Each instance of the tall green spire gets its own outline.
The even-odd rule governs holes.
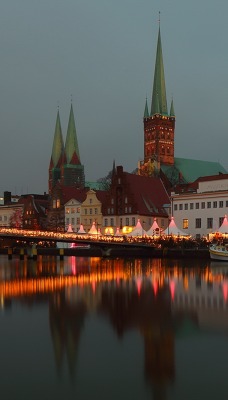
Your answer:
[[[162,48],[161,42],[160,25],[159,28],[157,45],[157,49],[155,67],[154,77],[153,88],[152,96],[151,111],[151,115],[152,115],[156,114],[159,109],[159,113],[163,115],[168,115],[167,106],[166,91],[165,82],[164,67],[163,63]]]
[[[171,117],[175,117],[175,113],[174,108],[173,97],[172,99],[170,109],[170,115]]]
[[[146,100],[144,112],[144,118],[148,118],[149,116],[149,112],[148,108],[147,97]]]
[[[61,125],[59,111],[58,109],[56,121],[54,138],[53,143],[51,160],[53,168],[60,167],[62,160],[64,148],[64,144],[63,139]]]
[[[65,151],[66,163],[76,165],[81,164],[80,160],[79,149],[78,144],[76,131],[75,122],[72,104],[71,105],[69,119],[67,133],[65,145]]]

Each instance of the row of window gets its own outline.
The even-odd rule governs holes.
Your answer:
[[[132,213],[132,208],[130,205],[129,207],[125,207],[124,209],[124,213],[127,214]],[[108,214],[114,215],[114,208],[108,208],[107,211]]]
[[[120,217],[120,227],[125,226],[123,225],[128,226],[134,226],[136,225],[136,221],[135,217],[130,218],[128,217],[125,218],[125,224],[122,217],[121,219]],[[104,225],[105,227],[110,226],[114,227],[114,218],[110,218],[110,224],[108,218],[105,218],[104,221]],[[131,221],[131,225],[130,223]]]
[[[75,223],[75,218],[66,218],[66,225],[68,226],[70,224],[74,225]],[[76,224],[78,224],[79,226],[80,222],[80,218],[76,218]]]
[[[207,221],[206,227],[208,228],[206,229],[213,229],[213,218],[209,217],[206,221]],[[200,218],[195,218],[195,228],[200,229],[202,225],[202,219]],[[189,220],[187,219],[183,219],[183,221],[182,225],[183,229],[188,229],[189,225]],[[225,217],[220,217],[219,220],[219,226],[221,226],[223,222],[224,218]]]
[[[80,213],[80,207],[76,207],[78,208],[66,208],[66,214],[71,214],[69,213],[73,214],[76,213]]]
[[[219,208],[228,207],[228,200],[224,201],[215,201],[211,202],[211,201],[206,202],[202,202],[190,203],[179,204],[179,208],[177,204],[174,204],[174,211],[180,210],[186,210],[191,209],[189,210],[198,209],[203,209],[208,208],[206,209],[215,208]]]

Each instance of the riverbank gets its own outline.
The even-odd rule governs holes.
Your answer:
[[[28,256],[29,258],[33,258],[40,255],[43,256],[58,256],[62,257],[66,256],[89,257],[116,257],[126,257],[153,258],[173,258],[178,259],[182,258],[187,259],[191,258],[196,259],[209,259],[210,257],[208,248],[170,248],[166,247],[162,248],[151,247],[137,248],[127,248],[119,247],[107,248],[106,250],[96,247],[91,246],[90,248],[84,248],[80,247],[68,248],[61,249],[53,247],[46,248],[44,247],[37,247],[33,253],[30,248],[0,248],[0,254],[11,255],[19,255],[23,259],[24,256]]]

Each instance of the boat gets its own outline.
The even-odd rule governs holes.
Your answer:
[[[228,261],[228,244],[212,244],[209,248],[210,258],[214,260],[223,261]]]

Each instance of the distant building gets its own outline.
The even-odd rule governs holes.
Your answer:
[[[195,182],[189,184],[177,186],[175,190],[171,193],[172,215],[173,215],[177,226],[191,235],[199,238],[217,230],[221,225],[225,215],[228,215],[228,174],[221,174],[198,178]]]
[[[103,209],[106,202],[107,195],[107,191],[97,190],[97,191],[90,189],[92,190],[87,191],[86,198],[82,204],[81,207],[81,222],[86,232],[88,232],[92,226],[93,223],[95,223],[96,231],[100,230],[102,234],[106,232],[104,232],[103,221]]]
[[[103,220],[104,230],[115,234],[116,229],[120,228],[122,233],[130,233],[136,225],[139,218],[144,230],[149,230],[153,222],[155,217],[160,228],[165,229],[168,225],[168,219],[170,212],[170,199],[162,180],[158,177],[151,177],[141,176],[124,172],[122,166],[114,167],[110,190],[109,190],[106,201],[103,205]]]

